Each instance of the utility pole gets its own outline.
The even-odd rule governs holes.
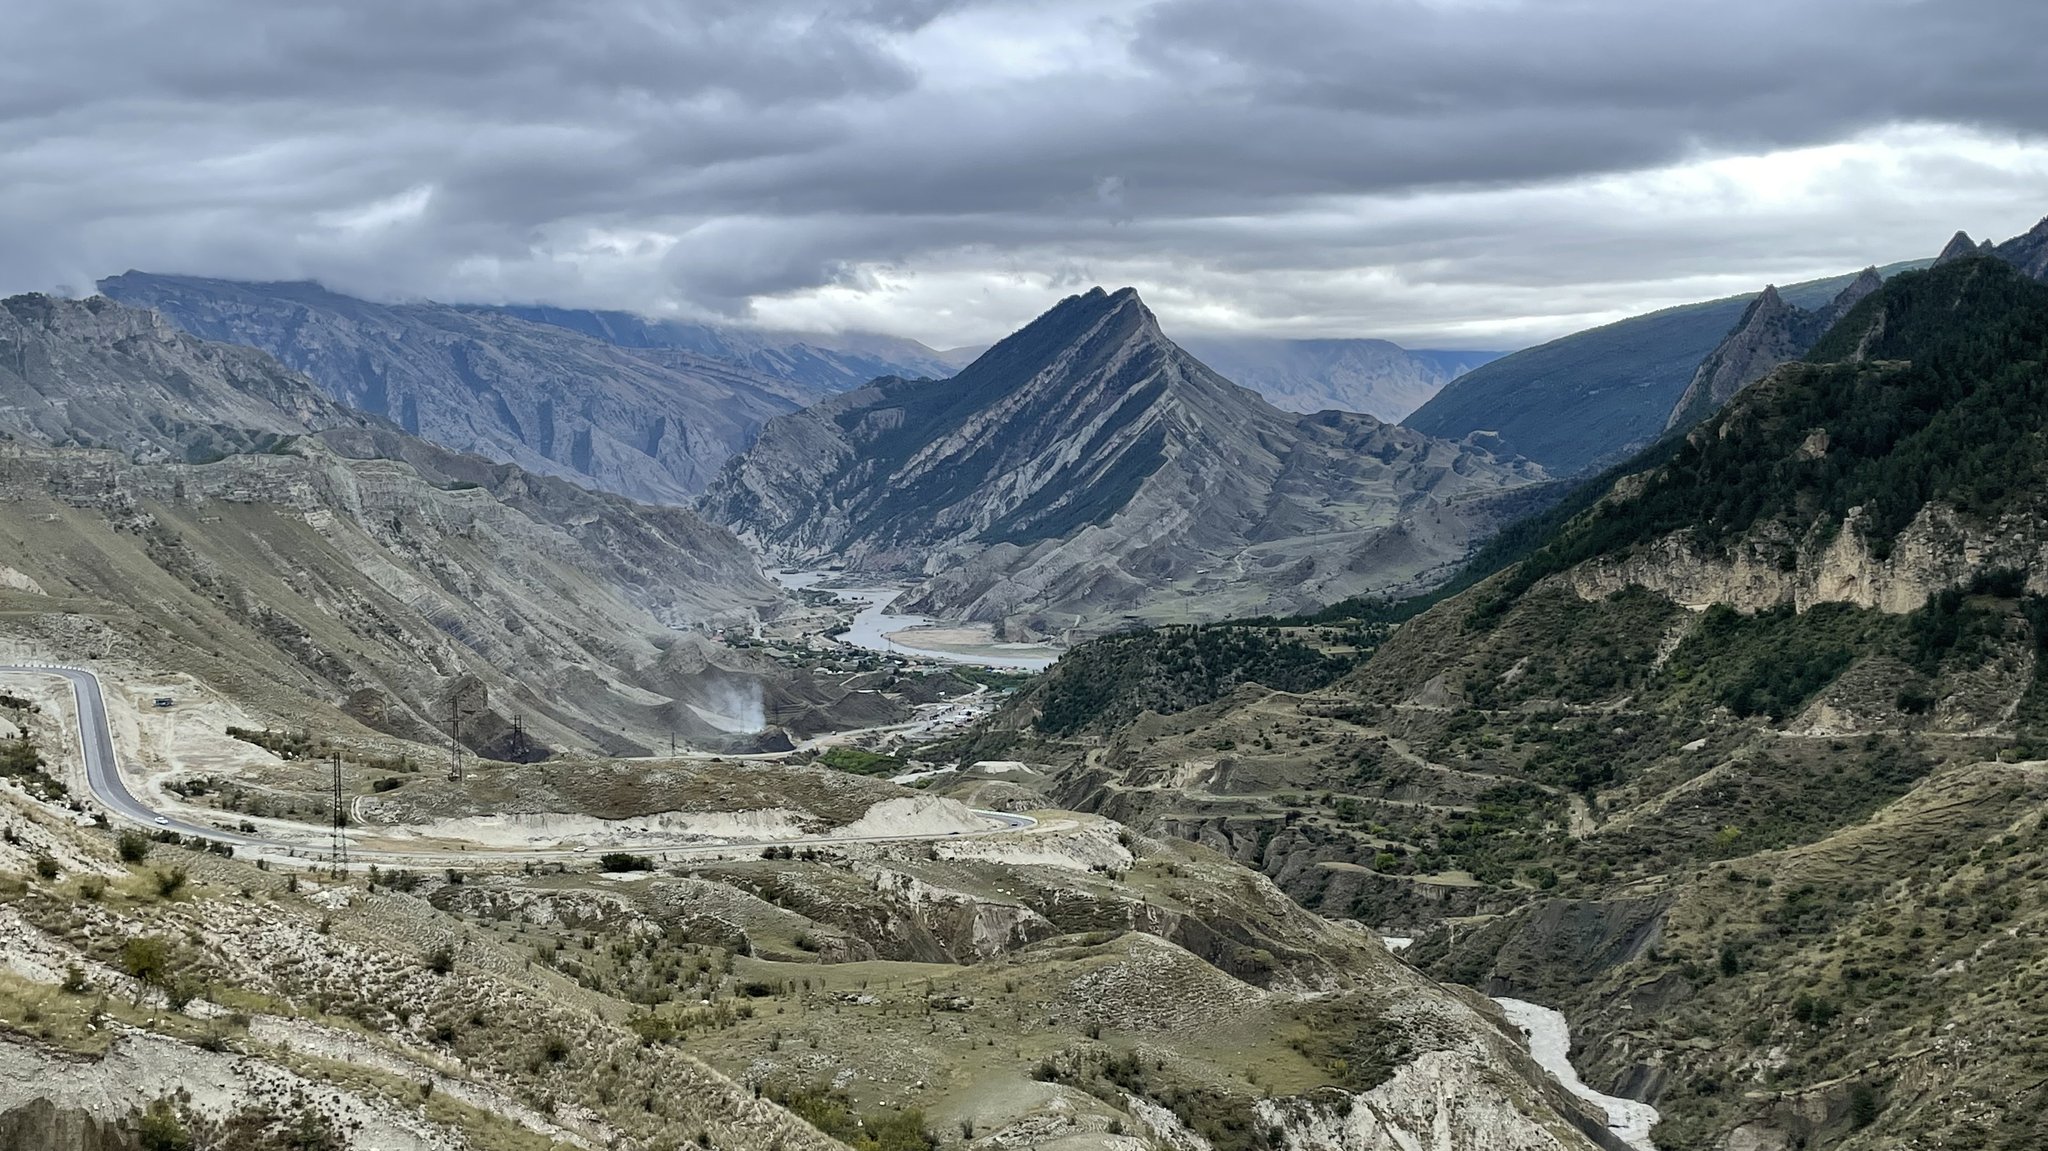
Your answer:
[[[449,779],[459,783],[464,779],[463,773],[460,737],[460,723],[465,714],[461,707],[462,699],[469,690],[471,685],[465,684],[456,690],[450,701],[449,723],[450,728],[452,767]]]
[[[341,877],[347,873],[348,863],[346,827],[347,817],[341,754],[336,752],[331,755],[331,848],[334,876]]]

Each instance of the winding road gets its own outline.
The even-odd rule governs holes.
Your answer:
[[[65,680],[72,687],[79,723],[79,750],[87,784],[95,800],[111,814],[144,826],[241,848],[264,849],[301,856],[325,854],[304,840],[279,840],[193,822],[148,806],[128,789],[116,754],[104,696],[98,676],[90,670],[68,665],[29,663],[0,666],[0,675],[17,674],[51,676]],[[674,853],[861,842],[917,841],[1030,829],[1038,824],[1031,816],[974,809],[975,814],[995,825],[984,831],[872,836],[834,836],[680,845],[672,843],[604,845],[605,850]],[[368,859],[413,860],[428,857],[475,861],[492,858],[573,857],[587,848],[511,849],[359,848],[351,844],[350,856]],[[325,832],[323,828],[309,828],[309,834]]]

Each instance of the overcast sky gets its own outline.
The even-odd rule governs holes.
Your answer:
[[[944,346],[989,341],[1079,287],[1136,284],[1171,331],[1386,336],[1414,346],[1514,347],[1650,308],[1934,253],[1956,228],[2004,239],[2048,214],[2048,7],[2040,0],[990,0],[9,0],[0,23],[0,291],[70,289],[127,268],[248,278],[311,278],[369,297],[602,306],[809,328],[876,328]]]

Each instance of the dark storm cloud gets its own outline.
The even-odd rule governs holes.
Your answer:
[[[1837,180],[1826,194],[1860,214],[1828,245],[1808,237],[1812,216],[1774,207],[1729,209],[1705,238],[1696,223],[1714,213],[1653,184],[1613,196],[1599,217],[1546,189],[1710,157],[1830,143],[1898,125],[1931,125],[2030,148],[2048,126],[2048,7],[2033,0],[1736,0],[1708,5],[1619,0],[1385,2],[1174,0],[1153,4],[744,0],[356,0],[282,5],[249,0],[26,0],[8,14],[9,64],[0,73],[0,288],[76,287],[127,266],[239,276],[316,276],[370,295],[530,299],[734,313],[822,289],[902,295],[903,280],[995,284],[990,303],[961,302],[952,326],[994,323],[1008,280],[1140,275],[1214,324],[1353,325],[1405,286],[1413,295],[1390,327],[1425,305],[1453,322],[1518,321],[1537,314],[1533,293],[1575,292],[1586,314],[1655,280],[1686,283],[1737,267],[1760,274],[1855,255],[1854,243],[1890,240],[1917,210],[1933,244],[1971,182],[1916,164],[1883,193]],[[934,308],[929,289],[904,295],[903,308]],[[885,310],[857,315],[918,330]]]

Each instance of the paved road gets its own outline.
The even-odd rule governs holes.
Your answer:
[[[95,799],[111,813],[146,826],[234,846],[313,855],[322,854],[318,846],[305,840],[276,840],[191,822],[148,806],[127,789],[114,748],[104,697],[97,676],[86,668],[47,664],[0,665],[0,675],[12,673],[58,676],[72,685],[79,720],[80,750],[88,785]],[[716,851],[773,846],[949,838],[948,833],[898,836],[828,837],[794,840],[770,840],[691,845],[660,843],[641,845],[605,845],[604,850],[655,852]],[[351,857],[406,860],[436,856],[473,861],[495,857],[568,857],[583,853],[575,849],[498,850],[359,849],[351,844]],[[1037,825],[1030,816],[978,810],[974,813],[999,825],[989,831],[1019,830]],[[325,829],[309,828],[309,838]]]

